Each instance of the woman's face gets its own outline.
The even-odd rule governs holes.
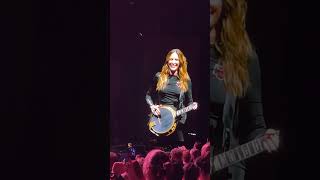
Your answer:
[[[167,64],[169,68],[171,71],[172,72],[174,72],[178,70],[180,64],[179,62],[179,58],[177,53],[175,52],[170,55],[170,56]]]

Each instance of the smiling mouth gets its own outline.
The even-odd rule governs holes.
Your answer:
[[[171,63],[168,65],[172,68],[175,68],[179,65],[176,63]]]

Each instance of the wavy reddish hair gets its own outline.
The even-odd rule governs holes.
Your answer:
[[[166,56],[165,62],[160,73],[160,76],[158,81],[156,90],[163,90],[167,84],[169,73],[170,75],[170,70],[168,64],[169,59],[170,61],[170,57],[173,53],[177,53],[179,60],[178,76],[180,80],[180,82],[179,80],[180,86],[183,92],[186,92],[188,89],[188,82],[190,79],[189,75],[187,71],[187,60],[185,56],[181,50],[179,49],[171,49]]]

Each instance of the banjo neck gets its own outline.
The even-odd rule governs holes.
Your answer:
[[[179,110],[176,112],[176,116],[178,116],[182,114],[190,111],[193,110],[194,104],[192,104],[188,106]]]
[[[257,138],[250,141],[246,143],[220,154],[214,156],[213,164],[215,171],[218,171],[232,165],[236,163],[252,157],[266,151],[266,149],[263,144],[264,140],[265,142],[265,137],[263,136],[258,138]],[[276,135],[279,136],[279,131],[276,131]]]

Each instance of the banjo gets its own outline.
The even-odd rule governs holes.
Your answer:
[[[151,114],[149,119],[148,126],[150,131],[157,136],[168,136],[172,134],[175,130],[177,126],[177,124],[176,117],[182,114],[196,109],[198,104],[194,101],[193,103],[186,107],[176,111],[172,106],[160,105],[159,109],[160,111],[160,115],[158,116]]]

